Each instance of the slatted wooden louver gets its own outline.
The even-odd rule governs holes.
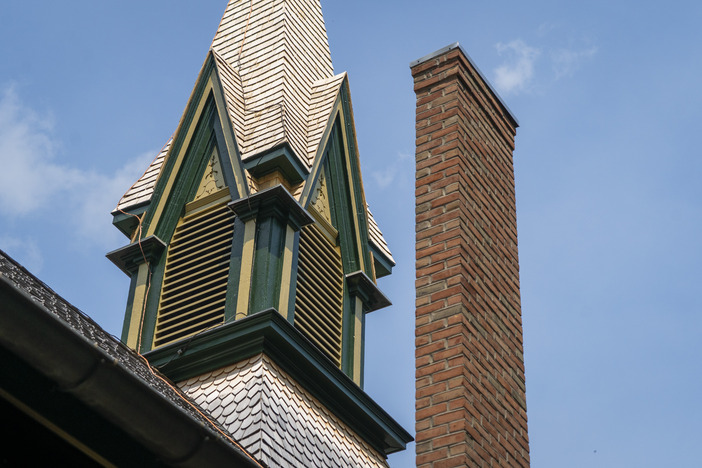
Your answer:
[[[309,339],[319,347],[337,366],[341,367],[343,288],[343,274],[341,256],[338,248],[315,226],[311,225],[302,228],[300,236],[300,245],[299,249],[294,324]]]
[[[168,250],[154,341],[154,348],[200,332],[223,322],[233,233],[234,216],[224,203],[184,217],[180,220],[176,228]]]

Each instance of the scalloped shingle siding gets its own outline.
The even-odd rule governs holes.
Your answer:
[[[284,468],[313,467],[325,468],[330,467],[388,467],[384,457],[368,445],[265,355],[258,355],[249,359],[179,383],[180,388],[199,405],[210,413],[253,456],[267,465]]]

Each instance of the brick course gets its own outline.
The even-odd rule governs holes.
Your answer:
[[[460,48],[453,46],[412,66],[416,104],[416,444],[418,468],[511,466],[528,467],[529,462],[518,260],[513,154],[517,123]]]

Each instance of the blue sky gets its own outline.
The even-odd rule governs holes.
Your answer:
[[[701,3],[688,1],[495,2],[462,0],[346,2],[322,0],[335,70],[349,73],[367,199],[399,263],[393,275],[379,284],[395,305],[368,316],[366,390],[409,430],[413,428],[414,217],[413,210],[414,98],[409,62],[458,40],[519,119],[515,158],[528,411],[532,466],[541,468],[697,466],[702,412],[702,324],[700,228],[702,224],[702,166],[698,142],[702,102]],[[167,0],[107,2],[42,0],[0,3],[0,247],[112,333],[119,336],[129,280],[103,256],[128,241],[111,224],[110,213],[119,197],[136,179],[176,127],[227,1],[223,0]],[[414,446],[390,459],[393,467],[413,466]]]

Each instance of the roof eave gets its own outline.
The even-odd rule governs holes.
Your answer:
[[[20,288],[6,274],[0,274],[0,345],[4,346],[66,391],[143,442],[144,446],[166,460],[178,461],[179,466],[261,466],[246,453],[215,430],[192,417],[118,362],[116,358],[83,335],[40,303],[32,296],[38,292],[32,289],[32,295]],[[61,308],[71,307],[47,288],[38,293],[54,297]],[[101,339],[113,340],[112,347],[123,347],[105,332]],[[134,357],[135,362],[146,367],[139,357]],[[146,413],[142,408],[153,408]],[[158,428],[171,428],[165,432]]]

